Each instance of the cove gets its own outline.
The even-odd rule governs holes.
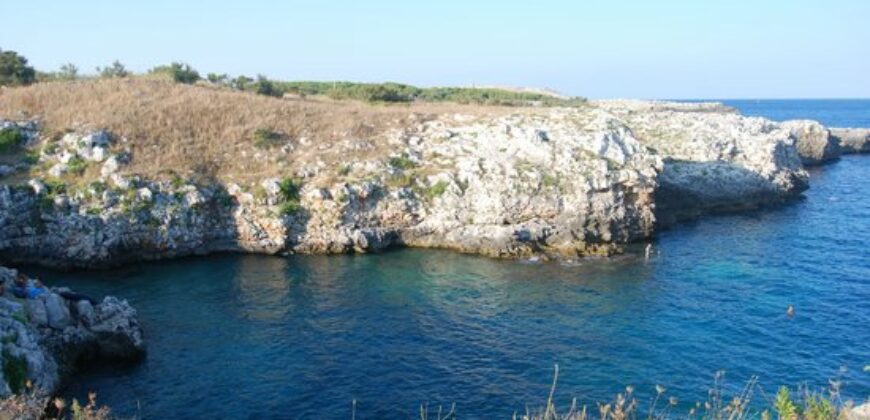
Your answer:
[[[156,418],[313,418],[350,418],[352,401],[357,400],[357,418],[409,418],[417,416],[420,403],[449,406],[453,402],[462,418],[506,418],[528,405],[542,406],[549,390],[554,363],[561,369],[555,400],[565,406],[575,397],[584,404],[608,401],[630,383],[644,404],[660,383],[685,406],[704,399],[717,370],[726,370],[727,390],[734,392],[755,374],[767,395],[755,394],[759,403],[772,396],[779,385],[826,387],[829,377],[842,381],[844,395],[864,400],[870,393],[870,373],[862,371],[870,362],[870,199],[865,182],[870,178],[870,158],[857,156],[811,172],[812,187],[799,202],[771,210],[706,218],[661,232],[653,243],[651,260],[644,261],[642,246],[614,259],[553,263],[503,261],[445,251],[403,250],[368,255],[267,257],[229,254],[132,265],[118,270],[65,273],[34,269],[54,283],[99,296],[109,294],[128,299],[138,312],[146,334],[149,355],[137,366],[94,366],[69,385],[64,396],[83,399],[91,389],[117,414]],[[795,319],[786,317],[785,308],[791,304],[797,309]]]

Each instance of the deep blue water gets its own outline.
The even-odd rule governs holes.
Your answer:
[[[136,265],[107,272],[46,273],[53,284],[65,284],[95,295],[112,294],[127,298],[139,311],[150,349],[146,361],[134,367],[98,366],[72,384],[66,395],[82,397],[92,389],[119,414],[158,418],[350,418],[353,399],[357,401],[357,419],[417,418],[420,404],[455,404],[461,418],[509,418],[513,411],[545,404],[555,363],[561,370],[556,398],[559,403],[605,401],[631,383],[645,406],[655,384],[662,384],[685,405],[704,399],[717,370],[725,369],[728,389],[734,391],[756,374],[764,392],[755,392],[756,402],[764,402],[780,384],[825,387],[829,378],[841,378],[845,396],[863,399],[870,395],[870,332],[870,156],[852,156],[813,172],[806,199],[774,210],[708,218],[660,233],[654,242],[651,261],[643,261],[637,249],[614,260],[586,260],[573,264],[501,261],[443,251],[405,250],[362,256],[311,256],[277,257],[224,255]],[[784,312],[791,303],[797,311],[791,320]]]
[[[818,99],[810,100],[720,100],[725,104],[739,109],[744,115],[765,117],[777,121],[781,121],[793,119],[811,119],[816,120],[827,126],[834,127],[870,127],[870,99],[832,100]]]

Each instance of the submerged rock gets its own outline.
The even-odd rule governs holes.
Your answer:
[[[829,130],[816,121],[808,120],[793,120],[781,123],[782,127],[788,130],[795,139],[799,155],[803,164],[809,166],[820,165],[838,159],[841,154],[839,139],[831,134]]]

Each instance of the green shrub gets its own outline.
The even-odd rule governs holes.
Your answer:
[[[173,62],[168,65],[158,66],[150,70],[149,73],[154,74],[167,74],[175,83],[192,84],[201,79],[200,74],[189,65],[185,63]]]
[[[95,194],[102,194],[108,187],[106,183],[101,181],[94,181],[89,184],[89,189],[93,190]]]
[[[8,351],[3,351],[3,357],[4,361],[3,366],[3,373],[9,387],[14,394],[19,394],[25,390],[25,386],[27,379],[27,366],[26,361],[24,358],[12,356]]]
[[[405,154],[400,155],[402,156],[394,157],[390,158],[389,165],[395,168],[405,170],[410,169],[416,167],[416,164]]]
[[[265,149],[273,147],[281,144],[284,138],[282,134],[269,129],[259,128],[253,132],[253,138],[254,146],[258,148]]]
[[[580,106],[586,103],[585,98],[577,97],[567,98],[532,92],[521,92],[504,89],[488,88],[459,88],[455,87],[437,88],[423,88],[397,83],[380,83],[326,82],[300,81],[296,82],[274,82],[276,88],[282,92],[290,92],[301,95],[324,95],[334,99],[347,99],[374,102],[409,102],[414,101],[437,102],[452,102],[468,104],[515,106],[541,105],[546,106]]]
[[[30,151],[26,151],[22,159],[25,164],[30,165],[34,165],[38,163],[40,157],[39,153],[35,151],[29,150]]]
[[[274,83],[262,75],[258,75],[256,81],[254,85],[254,89],[257,94],[268,96],[282,96],[282,92],[275,87]]]
[[[210,83],[217,84],[227,84],[229,79],[227,74],[208,73],[206,78]]]
[[[126,69],[124,65],[117,60],[115,60],[111,65],[101,68],[97,66],[96,70],[102,78],[123,78],[128,77],[130,73]]]
[[[88,165],[88,162],[82,158],[78,156],[74,156],[67,162],[67,168],[68,172],[78,176],[82,175],[85,171]]]
[[[66,64],[61,66],[59,71],[57,74],[58,78],[64,80],[74,80],[78,78],[78,67],[71,63]]]
[[[65,182],[58,180],[47,179],[42,181],[46,187],[46,193],[49,195],[53,195],[64,194],[67,190],[67,186]]]
[[[241,90],[246,90],[250,84],[254,80],[244,75],[240,75],[231,82],[231,86],[236,89]]]
[[[24,143],[25,137],[21,130],[16,127],[11,127],[0,130],[0,154],[4,154],[13,152]]]
[[[791,398],[789,389],[783,385],[777,392],[774,403],[774,407],[780,419],[790,419],[797,418],[798,414],[798,408]]]
[[[283,215],[290,216],[295,214],[299,212],[302,208],[300,201],[289,201],[281,204],[279,208],[279,212]]]
[[[14,51],[4,51],[0,48],[0,86],[12,86],[27,85],[33,83],[36,79],[36,73],[33,67],[27,65],[28,63],[27,59]]]
[[[299,179],[291,177],[283,178],[279,183],[280,201],[280,212],[284,215],[291,215],[295,214],[302,209],[300,198],[300,193],[302,185],[302,181]]]
[[[428,198],[432,199],[440,196],[444,194],[449,184],[447,181],[441,180],[433,185],[429,186],[425,193]]]
[[[560,180],[556,177],[552,175],[547,174],[543,174],[541,182],[542,186],[547,187],[554,187],[558,185]]]
[[[55,154],[58,150],[58,145],[55,143],[48,143],[50,144],[46,144],[43,148],[43,153],[50,155]]]

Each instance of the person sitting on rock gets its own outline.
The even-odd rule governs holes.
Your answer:
[[[66,290],[61,290],[56,293],[65,299],[72,302],[77,302],[82,300],[86,300],[93,305],[97,303],[95,300],[86,295]],[[40,276],[36,276],[35,283],[41,287],[42,287],[43,283]]]
[[[33,285],[29,284],[28,280],[23,274],[17,274],[12,291],[14,296],[24,299],[35,299],[46,292],[47,290],[39,280],[36,280]]]

